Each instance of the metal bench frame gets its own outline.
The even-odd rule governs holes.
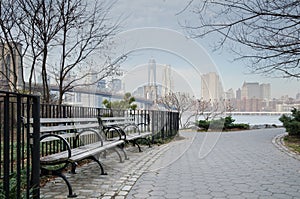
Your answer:
[[[115,131],[120,133],[123,137],[121,138],[126,142],[131,142],[135,147],[135,144],[138,148],[140,153],[141,152],[142,152],[141,148],[137,141],[141,139],[145,140],[150,148],[151,146],[151,141],[147,138],[152,135],[152,131],[142,132],[141,131],[139,127],[139,126],[146,125],[150,125],[145,123],[140,123],[136,124],[135,121],[134,117],[130,116],[126,116],[128,117],[98,117],[99,122],[99,126],[101,126],[106,135],[111,131]],[[134,129],[134,133],[130,133],[130,129]]]
[[[97,118],[40,118],[40,125],[41,123],[40,131],[41,135],[40,140],[41,143],[55,141],[55,140],[60,141],[64,144],[66,150],[46,156],[40,158],[41,171],[40,175],[45,176],[49,175],[61,177],[66,183],[69,192],[68,197],[73,198],[78,196],[74,193],[70,183],[63,172],[70,164],[72,165],[71,173],[75,174],[76,170],[77,162],[87,159],[90,159],[97,162],[101,170],[101,175],[107,175],[99,159],[100,153],[105,152],[110,149],[113,149],[118,155],[121,163],[123,162],[121,154],[116,149],[117,146],[123,151],[126,160],[128,158],[126,153],[124,150],[124,140],[118,131],[119,135],[118,139],[111,140],[107,140],[103,134],[102,129],[99,125]],[[67,139],[75,139],[74,144],[80,139],[80,137],[88,134],[94,134],[99,139],[92,143],[81,146],[77,146],[71,147]],[[28,128],[33,123],[33,119],[22,118],[24,125]],[[50,170],[47,166],[56,166],[55,169],[51,168]],[[74,133],[66,133],[66,131],[74,131]],[[44,126],[48,124],[52,126]]]

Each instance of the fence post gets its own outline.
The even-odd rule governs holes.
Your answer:
[[[35,96],[33,99],[33,110],[32,114],[34,119],[33,128],[33,132],[31,136],[32,144],[31,142],[32,158],[32,174],[31,185],[33,193],[33,198],[35,199],[39,199],[40,197],[40,190],[39,186],[40,182],[40,100],[39,96]]]
[[[16,189],[17,194],[17,198],[22,198],[20,197],[21,189],[21,118],[22,120],[21,115],[22,115],[21,106],[22,100],[21,95],[17,95],[17,127],[16,132],[17,132],[16,136],[17,148],[17,166],[16,164],[17,170],[17,191]]]
[[[7,153],[4,153],[4,172],[3,187],[5,191],[5,198],[9,198],[9,159],[9,138],[10,140],[9,131],[9,94],[8,92],[4,98],[4,140],[4,151]]]
[[[152,117],[150,121],[151,121],[151,125],[152,135],[152,145],[154,142],[155,130],[155,126],[154,126],[156,122],[155,119],[155,111],[153,110],[151,110],[151,115]]]

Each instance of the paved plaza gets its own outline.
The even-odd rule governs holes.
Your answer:
[[[99,176],[99,169],[95,163],[91,163],[78,168],[78,175],[67,174],[79,198],[120,198],[137,199],[154,198],[161,199],[182,198],[186,199],[197,198],[201,199],[210,198],[286,198],[300,198],[300,162],[298,156],[291,156],[281,150],[271,141],[278,135],[284,133],[284,129],[270,129],[254,130],[238,132],[211,133],[181,132],[181,136],[185,138],[163,145],[150,148],[144,147],[144,152],[138,153],[135,148],[128,148],[129,159],[123,163],[119,163],[113,152],[107,159],[103,160],[108,176]],[[48,183],[41,191],[44,198],[66,198],[67,192],[66,186],[60,179]]]

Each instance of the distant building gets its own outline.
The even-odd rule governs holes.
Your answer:
[[[2,73],[0,73],[0,89],[6,90],[15,91],[15,89],[22,89],[24,85],[23,73],[23,69],[20,55],[22,52],[22,45],[19,43],[13,44],[15,43],[10,43],[8,44],[3,44],[5,45],[0,44],[0,65]]]
[[[116,93],[121,91],[122,89],[122,81],[119,79],[115,79],[117,78],[113,79],[112,80],[111,86],[112,92]]]
[[[201,95],[204,100],[216,100],[223,99],[224,97],[224,91],[219,77],[215,72],[211,72],[201,76]]]
[[[276,104],[276,111],[279,112],[289,112],[294,108],[298,109],[299,111],[300,109],[300,104],[289,104],[283,103],[285,104]]]
[[[266,111],[273,110],[273,103],[271,103],[271,85],[269,84],[260,84],[257,82],[244,82],[241,89],[236,90],[236,105],[235,109],[239,111]]]
[[[267,101],[271,100],[271,86],[268,82],[268,84],[260,84],[260,98],[264,100],[268,100]]]
[[[236,98],[237,100],[241,100],[241,89],[239,88],[236,92]]]
[[[225,93],[226,99],[235,99],[235,97],[233,89],[232,88],[230,89]]]
[[[244,83],[241,89],[241,99],[252,99],[254,98],[259,99],[260,97],[260,86],[258,82],[250,83],[244,82]]]

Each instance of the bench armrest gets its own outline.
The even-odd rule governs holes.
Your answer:
[[[106,138],[107,136],[107,134],[112,130],[117,132],[119,136],[119,140],[126,140],[126,134],[119,126],[115,125],[110,125],[112,126],[104,126],[105,128],[105,133],[104,131]]]
[[[46,135],[42,135],[40,138],[40,142],[44,141],[42,140],[50,137],[54,137],[59,139],[60,140],[66,145],[68,153],[68,159],[70,158],[72,154],[71,153],[71,148],[69,142],[63,137],[57,134],[44,134]]]
[[[101,142],[101,146],[103,146],[103,137],[99,134],[97,130],[93,129],[87,129],[85,130],[81,131],[76,135],[75,142],[76,145],[78,141],[79,141],[80,137],[81,136],[91,134],[89,135],[94,134],[95,134],[98,139],[98,142],[99,140]],[[75,145],[75,146],[76,148],[77,146]]]
[[[141,134],[141,132],[139,128],[138,129],[138,125],[134,124],[129,124],[125,126],[124,127],[123,129],[125,133],[126,131],[126,129],[132,127],[136,130],[137,130],[138,134]]]

